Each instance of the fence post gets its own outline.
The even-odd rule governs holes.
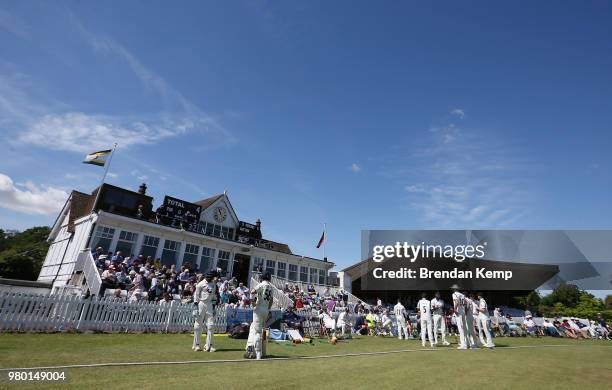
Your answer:
[[[166,325],[165,332],[168,333],[170,325],[172,320],[172,316],[174,311],[175,301],[173,301],[175,300],[171,301],[169,306],[168,313],[167,321]]]

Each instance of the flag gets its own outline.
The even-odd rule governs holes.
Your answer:
[[[96,165],[100,166],[104,166],[107,160],[106,161],[106,156],[110,154],[112,152],[112,148],[108,150],[104,150],[91,153],[86,156],[84,161],[83,162],[83,163]]]
[[[316,247],[316,248],[320,248],[323,243],[324,243],[325,239],[325,230],[324,230],[318,243]]]

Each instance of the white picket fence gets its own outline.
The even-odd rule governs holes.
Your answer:
[[[0,331],[72,331],[131,332],[184,332],[193,330],[193,304],[180,304],[177,300],[164,305],[147,301],[129,302],[108,298],[94,297],[87,299],[78,296],[29,294],[10,292],[0,292]],[[225,308],[217,308],[214,329],[217,334],[227,330],[227,315],[235,316],[235,313],[227,313]]]
[[[274,284],[271,284],[273,295],[273,308],[280,309],[284,309],[288,307],[293,307],[295,302],[291,299],[281,290],[274,286]],[[253,289],[259,282],[253,277],[251,277],[251,285]]]

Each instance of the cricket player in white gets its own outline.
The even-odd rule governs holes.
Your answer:
[[[265,273],[262,277],[262,281],[252,290],[252,293],[256,299],[253,311],[253,320],[250,327],[245,356],[247,358],[252,358],[261,359],[262,355],[262,332],[269,315],[273,303],[272,286],[270,282],[271,277],[269,273]]]
[[[442,338],[442,343],[446,346],[450,345],[446,339],[446,322],[444,316],[444,302],[440,298],[440,292],[435,292],[435,298],[431,300],[431,307],[433,315],[433,331],[434,341],[437,346],[438,344],[438,328],[440,325],[440,329]]]
[[[456,323],[459,334],[459,345],[457,349],[467,349],[466,327],[466,323],[465,296],[459,291],[459,287],[457,285],[453,285],[451,288],[453,291],[452,297],[453,301],[454,313],[456,319]]]
[[[494,348],[495,346],[492,340],[490,332],[488,328],[488,322],[489,318],[488,307],[486,302],[482,295],[482,293],[478,293],[477,298],[478,296],[478,309],[477,322],[481,331],[484,333],[486,340],[483,344],[488,348]]]
[[[391,335],[392,337],[392,321],[389,316],[388,310],[384,309],[381,319],[381,326],[382,334],[385,335]]]
[[[394,307],[394,314],[396,318],[396,323],[398,331],[398,339],[402,340],[402,333],[405,340],[407,340],[409,336],[408,329],[405,316],[406,312],[405,308],[402,304],[399,298],[397,303]]]
[[[215,352],[213,345],[214,305],[216,305],[218,292],[216,283],[217,277],[215,273],[208,273],[196,286],[194,297],[194,302],[195,308],[194,313],[195,317],[194,326],[194,339],[192,349],[195,351],[203,351],[200,346],[201,336],[203,329],[205,323],[207,332],[206,344],[204,350],[208,352]]]
[[[478,345],[476,341],[478,337],[477,331],[475,327],[475,318],[477,314],[477,308],[475,302],[469,297],[465,297],[466,315],[466,340],[469,347],[473,349],[477,349]]]
[[[421,333],[422,345],[424,348],[426,345],[426,333],[429,340],[431,347],[434,347],[434,341],[432,331],[431,303],[427,298],[424,292],[421,299],[417,305],[417,310],[420,314]]]
[[[350,331],[351,327],[351,323],[349,315],[349,309],[347,306],[338,316],[336,323],[336,329],[340,330],[341,334],[342,337],[346,337],[344,336],[350,337],[351,333]]]

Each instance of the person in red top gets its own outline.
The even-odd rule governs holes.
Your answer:
[[[304,305],[301,297],[297,297],[295,303],[295,305],[296,309],[300,309],[304,307]]]

